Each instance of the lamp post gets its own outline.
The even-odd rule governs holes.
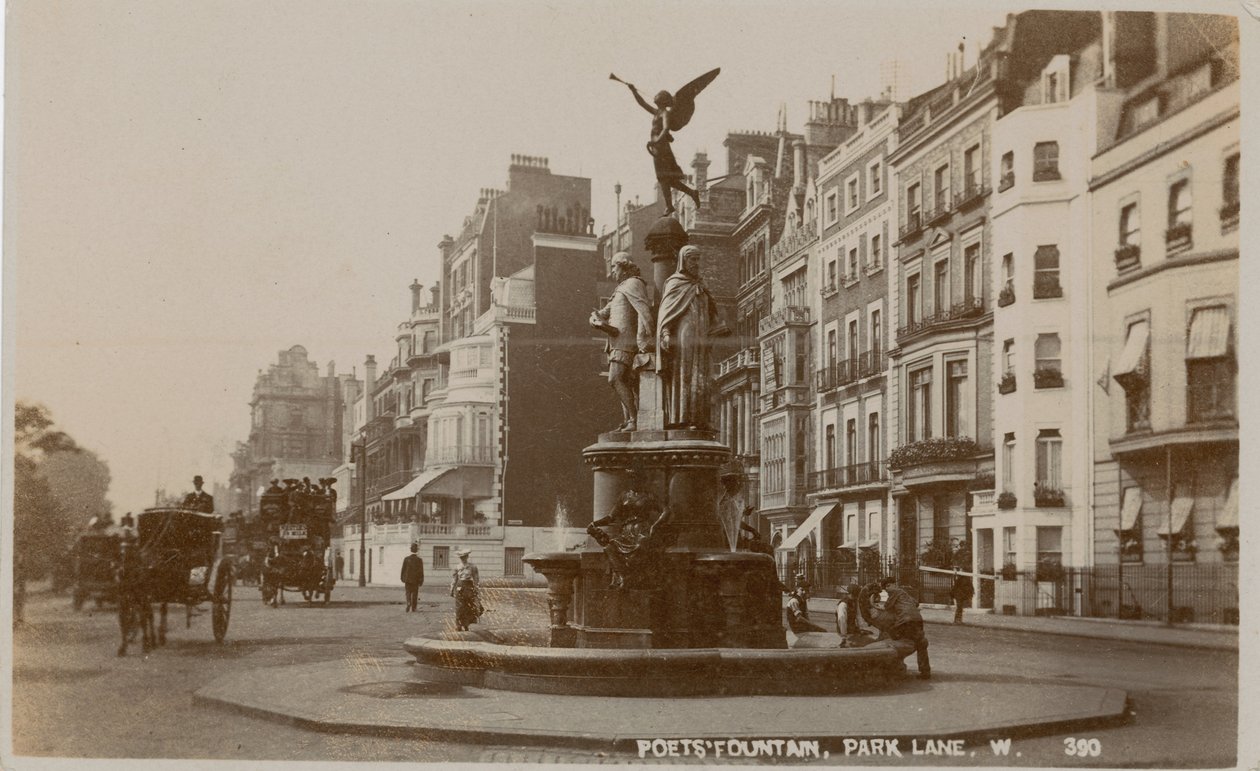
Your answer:
[[[360,512],[361,517],[360,526],[359,571],[358,582],[359,587],[366,587],[366,527],[367,523],[366,510],[366,473],[367,469],[366,446],[366,437],[364,437],[357,446],[358,452],[358,461],[361,466],[359,470]]]

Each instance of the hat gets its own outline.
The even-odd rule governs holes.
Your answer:
[[[193,479],[194,484],[199,483],[203,483],[203,478],[199,475],[195,475]]]
[[[886,576],[880,580],[879,584],[882,588],[896,583],[895,577],[891,576]]]
[[[470,549],[464,548],[456,550],[456,554],[459,556],[467,556],[471,554]]]

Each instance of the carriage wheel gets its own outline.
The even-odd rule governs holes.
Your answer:
[[[225,638],[230,618],[232,594],[232,581],[229,573],[225,580],[220,580],[219,585],[213,598],[212,617],[212,627],[216,642],[222,643]]]

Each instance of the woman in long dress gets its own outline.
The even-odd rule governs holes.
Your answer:
[[[471,625],[477,622],[483,610],[479,597],[479,574],[477,566],[469,562],[470,550],[462,549],[457,552],[461,563],[453,570],[450,594],[456,601],[455,609],[457,630],[467,631]]]

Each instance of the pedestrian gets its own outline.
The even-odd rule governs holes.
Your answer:
[[[928,652],[928,641],[925,634],[923,620],[918,608],[918,602],[898,585],[894,576],[887,576],[880,581],[881,590],[886,593],[885,610],[892,615],[893,621],[888,634],[895,641],[903,640],[914,644],[914,648],[917,655],[918,675],[920,679],[931,679],[931,670]]]
[[[335,559],[336,572],[338,580],[344,580],[344,567],[345,563],[344,556],[339,552],[338,552]]]
[[[862,631],[858,606],[860,587],[856,582],[852,582],[838,600],[836,608],[837,633],[847,641],[852,637],[856,637]]]
[[[808,617],[807,595],[805,589],[799,585],[794,588],[789,596],[787,611],[788,625],[792,632],[796,634],[807,632],[825,632],[824,628],[811,622]]]
[[[418,592],[424,581],[424,572],[423,559],[418,555],[419,543],[412,543],[410,547],[410,554],[403,560],[400,578],[405,587],[406,597],[406,612],[415,612],[417,608]]]
[[[470,552],[467,548],[456,551],[461,563],[453,570],[450,594],[456,601],[456,626],[459,631],[467,631],[470,625],[477,622],[484,610],[479,598],[479,573],[477,567],[469,561]]]
[[[954,624],[963,624],[964,607],[971,602],[973,595],[973,588],[972,583],[968,576],[961,574],[956,567],[954,579],[951,589],[951,597],[955,603]]]

